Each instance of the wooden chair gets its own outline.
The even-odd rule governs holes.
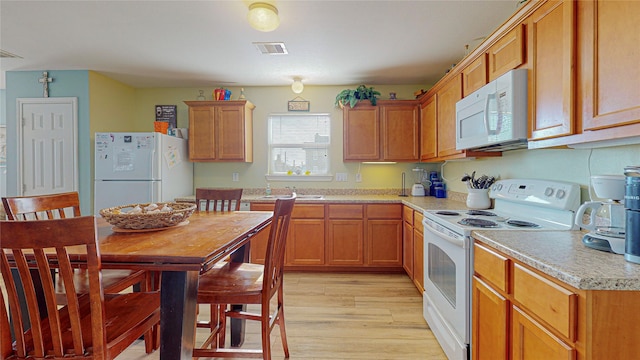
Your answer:
[[[9,310],[12,318],[15,341],[10,359],[40,358],[55,359],[113,359],[142,335],[150,333],[160,317],[160,292],[137,292],[114,294],[104,294],[101,276],[101,259],[98,251],[96,222],[93,216],[48,220],[0,221],[0,268],[8,297]],[[74,288],[74,267],[82,267],[87,269],[90,290],[88,294],[78,294]],[[60,307],[56,300],[54,280],[48,275],[54,265],[57,269],[66,289],[67,305]],[[32,271],[38,272],[42,281],[39,290],[32,280]],[[40,289],[45,300],[46,312],[42,312],[38,307]],[[5,322],[0,319],[3,330],[1,351],[5,352]],[[79,247],[86,257],[69,256],[71,246],[77,254]],[[26,300],[26,308],[22,308],[18,293],[23,290]],[[12,269],[19,274],[20,283],[13,280]],[[31,326],[27,331],[23,325],[23,319],[27,319]]]
[[[200,276],[199,281],[197,303],[219,304],[220,312],[217,326],[200,348],[194,348],[193,357],[253,357],[267,359],[271,359],[270,335],[275,325],[279,325],[285,357],[290,357],[286,337],[283,307],[283,274],[286,238],[290,219],[295,201],[295,195],[289,199],[277,199],[276,203],[268,241],[265,265],[247,263],[231,262],[222,263]],[[231,348],[224,348],[225,341],[226,317],[260,321],[262,350]],[[229,307],[230,304],[261,304],[260,313],[250,313]],[[271,311],[271,299],[277,295],[277,303],[276,307]]]
[[[204,211],[239,211],[241,202],[242,193],[243,189],[240,188],[236,189],[227,189],[205,188],[196,188],[196,203],[198,212],[202,210],[202,204],[204,201]]]
[[[197,211],[239,211],[243,189],[241,188],[234,189],[212,188],[196,188],[196,199]],[[209,321],[204,321],[202,320],[197,322],[197,327],[202,328],[208,328],[213,331],[217,323],[217,316],[219,312],[218,306],[211,304],[210,315],[211,317]]]
[[[9,220],[23,221],[28,220],[34,220],[55,219],[81,216],[78,192],[68,192],[66,193],[19,197],[3,197],[2,201]],[[118,270],[102,270],[102,281],[105,293],[117,293],[139,284],[142,291],[150,290],[155,287],[152,285],[150,273],[146,271]],[[75,269],[73,278],[75,291],[80,294],[89,293],[89,284],[86,272],[81,269]],[[56,281],[56,292],[59,305],[66,305],[65,287],[63,281]],[[145,338],[146,351],[150,353],[159,346],[155,338]]]

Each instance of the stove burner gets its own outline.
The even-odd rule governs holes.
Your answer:
[[[439,215],[454,216],[458,216],[461,215],[457,212],[453,211],[437,211],[436,214]]]
[[[467,213],[468,215],[485,216],[496,216],[496,214],[492,212],[483,210],[468,210]]]
[[[482,228],[494,228],[499,226],[498,224],[492,221],[488,220],[481,219],[475,218],[464,218],[458,222],[459,224],[464,225],[472,226]]]
[[[530,222],[519,220],[508,220],[505,222],[509,225],[517,227],[522,227],[535,228],[540,227],[540,225]]]

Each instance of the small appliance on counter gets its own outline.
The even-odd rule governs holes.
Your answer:
[[[608,199],[604,201],[589,201],[581,205],[576,214],[575,219],[575,223],[582,228],[591,231],[583,236],[582,242],[588,247],[617,254],[625,254],[625,206],[621,202],[625,197],[625,177],[622,175],[597,175],[591,177],[591,184],[596,196],[601,199]],[[590,210],[588,223],[584,222],[583,217],[587,210]]]
[[[414,179],[414,183],[412,187],[411,194],[413,196],[425,196],[426,194],[424,185],[422,184],[424,180],[425,174],[425,170],[421,168],[414,168],[413,171]]]
[[[627,261],[640,264],[640,166],[626,166],[624,172],[626,177],[625,194],[626,221],[625,222],[626,229],[625,238],[625,252],[624,256]]]

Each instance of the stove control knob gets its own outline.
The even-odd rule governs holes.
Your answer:
[[[565,197],[566,193],[565,191],[560,189],[561,190],[558,190],[556,194],[556,198],[561,199]]]
[[[554,189],[550,187],[547,187],[544,192],[545,196],[549,197],[553,195],[554,191]]]

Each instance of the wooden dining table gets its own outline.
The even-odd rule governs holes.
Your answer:
[[[252,237],[270,224],[273,213],[268,211],[239,211],[235,212],[196,212],[189,217],[188,224],[157,231],[116,232],[103,218],[98,218],[99,249],[103,268],[120,269],[140,269],[161,271],[161,286],[160,359],[191,359],[195,336],[198,279],[199,275],[207,271],[216,263],[231,254],[239,254],[238,250],[248,245]],[[242,261],[246,256],[235,257],[231,261]]]

